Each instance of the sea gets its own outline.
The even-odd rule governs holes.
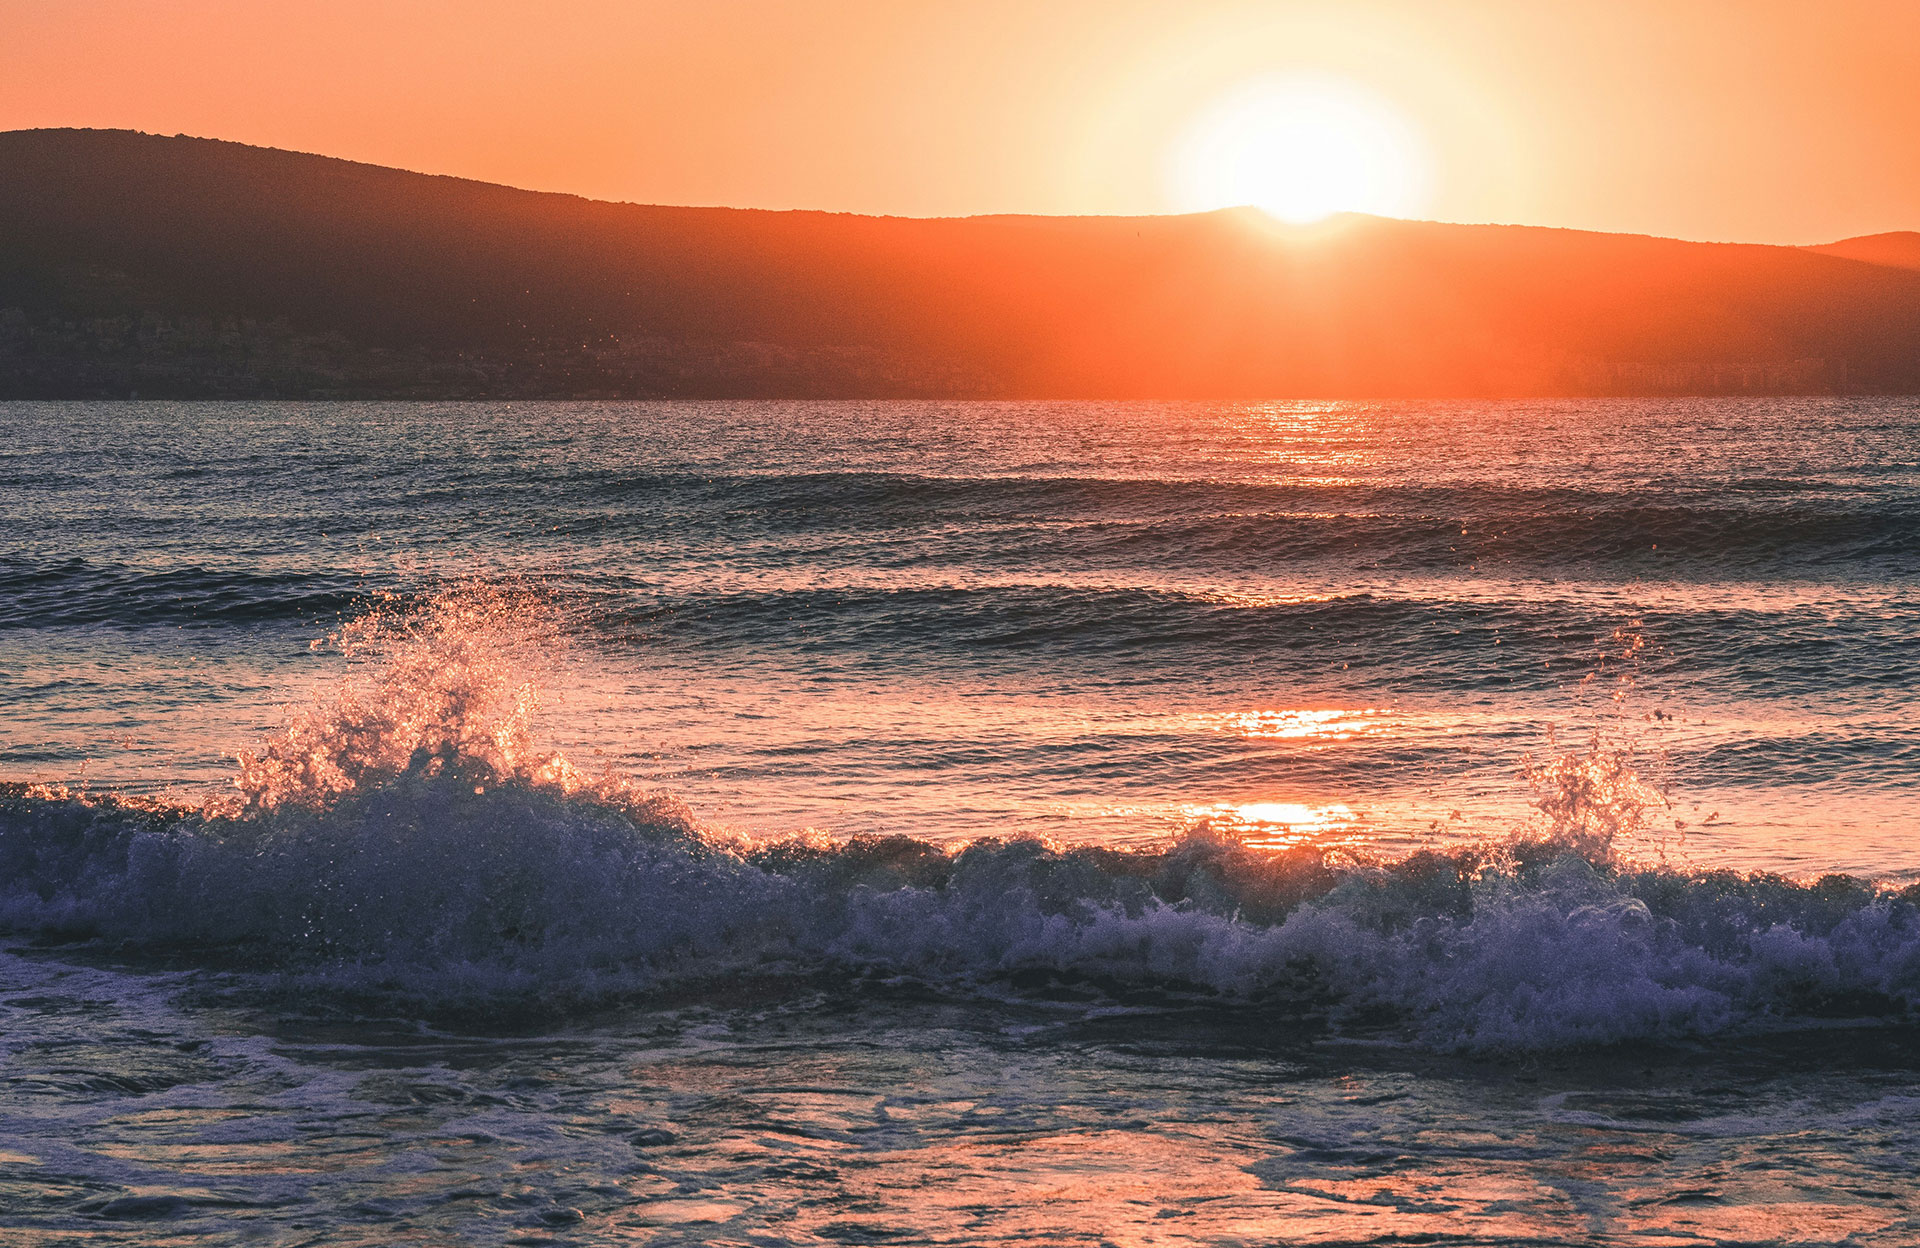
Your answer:
[[[1483,402],[13,402],[0,404],[0,1240],[10,1245],[1920,1244],[1920,399],[1724,398]]]

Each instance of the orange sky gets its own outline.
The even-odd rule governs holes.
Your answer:
[[[191,133],[611,199],[904,214],[1166,212],[1182,202],[1168,182],[1169,152],[1208,104],[1253,77],[1301,71],[1338,75],[1385,99],[1418,130],[1432,157],[1431,196],[1420,215],[1445,220],[1522,222],[1711,239],[1800,243],[1920,226],[1920,0],[1504,2],[1332,3],[1238,0],[1101,0],[827,3],[444,0],[334,0],[296,5],[243,0],[0,0],[0,129],[77,125]]]

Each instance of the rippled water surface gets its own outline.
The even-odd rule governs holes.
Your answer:
[[[1913,1243],[1920,1133],[1913,1013],[1919,1002],[1920,407],[1911,399],[1517,404],[0,404],[0,923],[0,1225],[10,1234],[123,1242],[1318,1242]]]
[[[1744,867],[1910,874],[1904,827],[1920,755],[1911,672],[1920,655],[1920,412],[1909,401],[1713,401],[1528,405],[427,405],[11,404],[0,410],[0,705],[7,719],[0,765],[13,777],[139,787],[224,780],[232,753],[265,732],[323,664],[307,647],[377,591],[419,594],[467,576],[538,582],[568,615],[569,669],[547,693],[569,702],[554,731],[684,795],[701,815],[758,833],[799,828],[957,838],[1016,830],[1080,841],[1162,835],[1208,816],[1265,825],[1275,836],[1410,836],[1434,823],[1497,822],[1525,812],[1513,770],[1549,728],[1588,733],[1616,693],[1580,681],[1635,645],[1633,718],[1656,720],[1688,854]]]

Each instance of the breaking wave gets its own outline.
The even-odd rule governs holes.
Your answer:
[[[657,991],[693,992],[758,979],[912,977],[960,992],[1074,983],[1079,991],[1182,993],[1348,1034],[1405,1038],[1439,1049],[1540,1048],[1743,1031],[1836,1016],[1909,1020],[1920,1001],[1920,888],[1899,892],[1840,875],[1809,882],[1635,863],[1615,852],[1660,800],[1630,754],[1598,739],[1529,763],[1537,824],[1466,849],[1387,860],[1313,848],[1265,851],[1203,826],[1157,850],[1074,848],[987,836],[961,848],[894,838],[746,840],[706,830],[680,802],[607,773],[589,775],[536,743],[537,688],[520,661],[559,642],[508,594],[473,589],[375,611],[333,638],[355,663],[351,674],[240,762],[231,793],[189,804],[17,785],[0,788],[0,926],[20,937],[192,961],[295,991],[332,990],[421,1011],[562,1011]]]

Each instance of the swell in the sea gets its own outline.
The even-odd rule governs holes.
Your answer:
[[[1123,676],[1190,670],[1234,658],[1256,659],[1273,674],[1312,677],[1335,661],[1352,660],[1354,688],[1417,683],[1432,689],[1554,690],[1562,685],[1596,619],[1595,605],[1574,590],[1546,583],[1479,594],[1471,584],[1388,585],[1283,595],[1184,588],[1159,576],[1064,577],[1035,573],[998,584],[936,572],[917,577],[891,575],[868,584],[770,585],[718,590],[702,576],[683,584],[654,584],[610,575],[546,577],[577,606],[581,629],[624,643],[638,638],[682,648],[764,644],[857,658],[878,654],[943,666],[992,667],[1033,651],[1072,661],[1084,671]],[[1725,688],[1766,692],[1904,690],[1920,654],[1920,637],[1886,608],[1864,611],[1798,585],[1773,600],[1750,592],[1645,604],[1635,614],[1668,644],[1643,662],[1648,673],[1708,678]],[[140,571],[73,560],[44,565],[0,558],[0,630],[85,627],[298,627],[349,612],[366,599],[370,580],[343,572],[265,572],[195,567]],[[434,599],[430,585],[374,581],[425,606]]]
[[[906,838],[743,840],[711,834],[679,803],[608,774],[589,776],[534,744],[535,690],[510,661],[528,643],[525,615],[505,599],[476,590],[371,615],[345,632],[344,647],[378,660],[300,713],[240,766],[232,794],[191,804],[14,785],[0,789],[0,927],[18,939],[219,967],[253,983],[422,1011],[566,1011],[650,993],[722,990],[741,979],[914,978],[951,991],[1021,991],[1041,981],[1102,993],[1171,992],[1346,1034],[1403,1038],[1441,1049],[1537,1048],[1745,1032],[1831,1016],[1909,1022],[1920,1005],[1920,895],[1834,875],[1815,882],[1637,864],[1614,853],[1651,799],[1628,754],[1597,741],[1536,763],[1537,826],[1490,836],[1478,847],[1382,860],[1310,848],[1264,851],[1201,827],[1157,850],[1070,848],[985,836],[948,849]]]

